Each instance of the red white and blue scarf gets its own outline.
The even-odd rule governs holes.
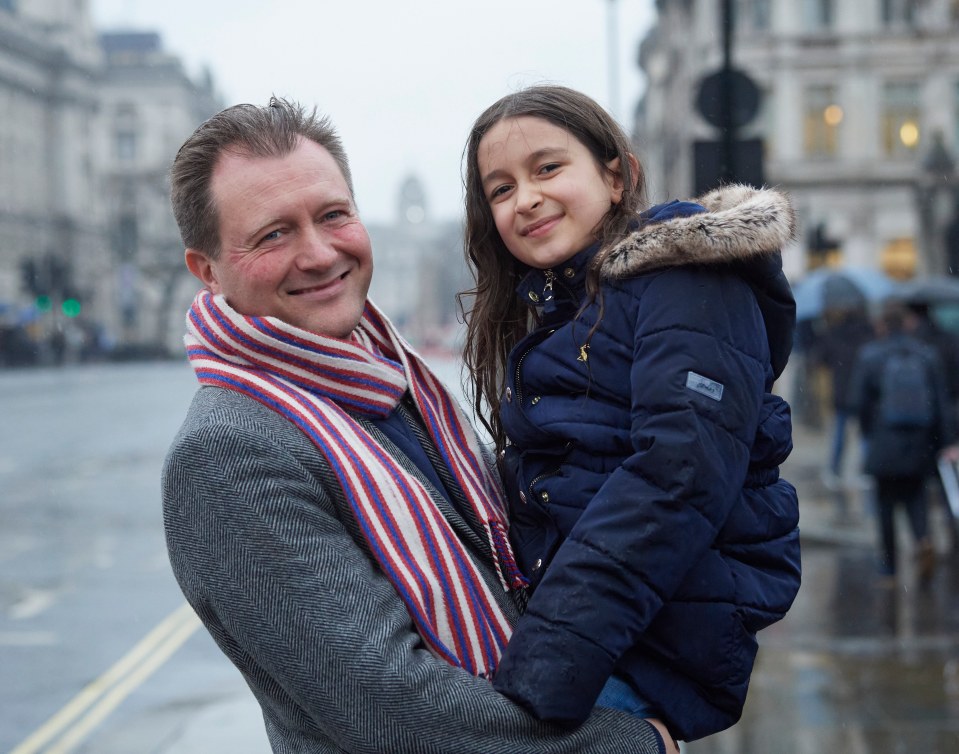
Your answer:
[[[498,483],[482,457],[475,433],[459,406],[422,360],[398,334],[386,317],[368,302],[359,326],[349,340],[320,336],[269,317],[248,317],[235,312],[222,297],[202,290],[188,312],[186,342],[189,358],[200,383],[242,392],[283,415],[303,431],[326,458],[339,481],[375,559],[404,600],[422,638],[435,654],[477,676],[491,676],[512,629],[464,546],[419,479],[405,470],[348,412],[375,417],[389,416],[409,389],[436,446],[488,534],[503,589],[521,588],[525,583],[516,566],[508,541],[505,509]]]

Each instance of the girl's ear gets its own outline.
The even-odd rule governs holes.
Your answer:
[[[617,204],[621,201],[624,188],[624,183],[622,171],[620,168],[620,158],[616,157],[605,164],[611,175],[611,204]],[[637,158],[632,153],[628,153],[627,157],[630,167],[630,173],[631,189],[635,188],[637,184],[639,175],[639,164]]]

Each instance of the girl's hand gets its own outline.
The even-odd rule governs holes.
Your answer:
[[[666,754],[679,754],[680,750],[677,742],[673,739],[665,725],[659,719],[651,718],[645,718],[646,722],[650,723],[659,733],[665,744]]]

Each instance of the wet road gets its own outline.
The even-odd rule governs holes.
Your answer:
[[[911,557],[912,548],[905,520],[899,520],[898,533],[902,541],[899,580],[893,587],[880,581],[875,568],[874,530],[868,490],[848,481],[842,494],[827,492],[817,479],[827,446],[822,437],[800,427],[795,433],[796,449],[783,472],[800,490],[803,538],[803,586],[786,620],[762,632],[760,654],[742,721],[728,732],[685,746],[684,751],[700,754],[811,754],[815,752],[840,752],[844,754],[959,753],[959,587],[959,558],[954,554],[944,507],[933,506],[930,520],[941,562],[930,583],[920,586]]]
[[[226,751],[236,754],[268,753],[255,703],[237,674],[187,612],[166,563],[160,519],[158,477],[162,457],[193,393],[193,378],[185,364],[146,364],[27,372],[0,372],[0,727],[0,753],[67,752],[183,754]],[[826,452],[822,437],[798,431],[797,448],[785,472],[800,488],[803,510],[805,583],[787,620],[762,633],[760,656],[743,721],[729,732],[683,747],[694,754],[844,752],[959,752],[959,563],[947,552],[948,538],[938,536],[943,561],[930,586],[919,588],[907,561],[897,588],[882,587],[875,577],[869,509],[855,492],[842,516],[818,483],[819,457]]]

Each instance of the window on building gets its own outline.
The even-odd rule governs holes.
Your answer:
[[[828,85],[813,85],[806,88],[804,106],[804,152],[807,156],[824,158],[833,157],[838,152],[838,139],[839,129],[844,116],[843,108],[837,103],[835,87]]]
[[[116,132],[115,137],[115,152],[118,160],[124,162],[133,162],[136,158],[137,145],[136,132],[121,130]]]
[[[116,158],[122,162],[133,162],[137,156],[137,148],[138,118],[136,106],[129,102],[118,102],[115,108],[113,121],[114,141],[114,147]]]
[[[136,215],[130,214],[119,216],[114,232],[114,250],[119,258],[126,260],[135,257],[139,243],[139,234],[138,221]]]
[[[896,26],[905,25],[912,26],[916,19],[916,0],[881,0],[881,21],[884,26]]]
[[[834,20],[834,0],[803,0],[804,16],[804,23],[807,30],[812,31],[819,31],[828,29],[832,27]]]
[[[920,129],[919,85],[913,82],[888,82],[883,89],[881,124],[881,143],[884,155],[893,158],[914,157],[919,147],[921,134]]]
[[[771,0],[738,0],[735,11],[737,26],[744,31],[768,31],[771,27]]]

